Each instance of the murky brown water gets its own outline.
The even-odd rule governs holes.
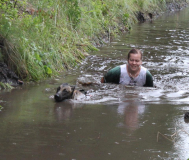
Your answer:
[[[189,22],[188,18],[189,10],[185,10],[166,16],[160,18],[155,21],[137,25],[137,23],[130,34],[121,36],[86,59],[79,68],[69,72],[56,79],[35,85],[24,85],[23,87],[9,91],[4,91],[0,93],[1,105],[4,107],[0,113],[0,153],[1,159],[27,159],[44,160],[49,159],[84,160],[82,159],[99,160],[105,159],[112,160],[122,160],[126,159],[130,160],[163,159],[187,160],[189,157],[189,124],[184,122],[184,115],[185,111],[189,111],[189,91],[188,78],[189,72],[188,68],[189,62]],[[147,67],[153,75],[157,88],[135,88],[109,84],[99,84],[87,87],[77,86],[79,88],[87,89],[91,98],[84,101],[74,101],[70,100],[58,103],[55,103],[52,98],[58,85],[66,82],[72,84],[76,84],[78,78],[92,75],[98,82],[101,77],[109,68],[125,63],[126,54],[132,47],[141,48],[144,54],[143,66]]]

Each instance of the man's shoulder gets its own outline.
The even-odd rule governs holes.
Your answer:
[[[105,77],[105,82],[108,83],[108,82],[111,83],[119,83],[120,76],[120,72],[121,70],[120,66],[117,66],[111,69],[105,74],[104,79]]]
[[[115,72],[120,72],[121,67],[119,66],[117,66],[115,67],[108,71]]]
[[[152,77],[152,75],[149,70],[146,70],[146,76],[148,77]]]
[[[149,87],[153,87],[153,79],[152,75],[148,69],[146,72],[146,85],[145,86]]]

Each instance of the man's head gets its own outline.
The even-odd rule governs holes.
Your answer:
[[[142,52],[138,49],[134,49],[136,48],[132,49],[131,49],[128,54],[128,57],[127,57],[129,61],[131,54],[140,54],[140,58],[142,62]]]
[[[133,49],[129,51],[128,56],[128,68],[130,72],[138,73],[136,72],[140,71],[140,67],[142,64],[142,52],[140,50],[136,49]]]

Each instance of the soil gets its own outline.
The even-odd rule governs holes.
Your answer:
[[[19,80],[19,78],[14,72],[10,70],[6,64],[2,62],[0,62],[0,82],[4,83],[8,83],[13,86],[23,84],[23,82]],[[136,14],[137,18],[140,23],[144,23],[146,21],[150,21],[154,19],[159,16],[160,16],[160,13],[156,12],[152,13],[144,13],[140,11]],[[185,1],[181,2],[173,2],[167,3],[167,7],[166,7],[167,12],[171,12],[185,8],[185,7],[189,4]],[[93,45],[97,47],[99,47],[111,39],[109,39],[109,34],[107,31],[107,33],[100,35],[102,36],[95,41],[95,39]],[[0,36],[0,52],[1,54],[4,46],[4,45],[2,40]],[[122,29],[119,29],[124,32],[126,30],[127,32],[127,29],[123,27]],[[101,42],[103,43],[100,43]]]
[[[179,2],[168,2],[166,5],[166,12],[172,12],[180,10],[188,6],[188,3],[185,1],[181,2],[177,3]],[[149,13],[144,13],[139,11],[137,14],[137,17],[138,21],[142,23],[146,21],[150,21],[161,15],[161,14],[157,12]]]
[[[15,86],[23,84],[23,82],[19,80],[19,78],[14,72],[9,69],[5,63],[1,62],[0,63],[0,82],[5,83],[7,83],[13,86]]]

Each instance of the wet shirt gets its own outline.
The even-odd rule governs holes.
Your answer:
[[[144,86],[146,82],[146,75],[147,69],[141,66],[141,68],[140,72],[138,76],[134,78],[130,77],[127,71],[126,65],[125,64],[120,66],[121,70],[120,80],[119,83],[122,84],[130,86]]]
[[[153,79],[151,74],[145,67],[141,66],[141,70],[138,76],[134,78],[130,77],[127,72],[126,65],[125,63],[124,65],[118,66],[110,70],[106,73],[104,77],[105,83],[113,83],[122,84],[130,86],[140,86],[153,87]]]

